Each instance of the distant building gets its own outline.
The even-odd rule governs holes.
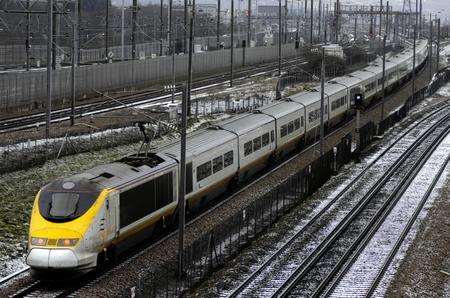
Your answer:
[[[335,44],[331,44],[323,47],[325,51],[325,55],[331,56],[335,56],[343,59],[344,58],[344,54],[342,46]]]
[[[216,15],[217,13],[217,6],[214,4],[198,4],[197,7],[197,11],[199,14],[203,14]]]
[[[259,5],[257,8],[258,17],[259,16],[272,17],[276,17],[278,16],[279,8],[278,6],[264,5]]]

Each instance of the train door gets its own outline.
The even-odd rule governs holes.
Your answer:
[[[112,191],[109,195],[105,201],[105,226],[105,241],[112,241],[118,234],[118,213],[119,195],[119,191]]]

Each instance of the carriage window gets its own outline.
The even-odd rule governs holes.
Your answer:
[[[223,156],[220,156],[214,159],[213,160],[213,173],[216,173],[222,170],[223,168]]]
[[[281,129],[280,133],[281,137],[285,137],[287,135],[288,131],[287,125],[283,125],[282,127],[281,125]]]
[[[301,129],[300,128],[300,118],[296,119],[295,118],[294,124],[295,130]]]
[[[120,228],[127,226],[161,208],[169,204],[174,201],[173,182],[173,173],[171,172],[132,188],[120,194]]]
[[[250,141],[244,144],[244,156],[248,156],[249,155],[253,152],[253,148],[252,141]]]
[[[257,137],[259,138],[255,138],[253,141],[253,150],[256,151],[260,149],[261,149],[261,137]]]
[[[294,130],[294,123],[292,122],[291,121],[288,125],[288,132],[289,134],[293,132]]]
[[[301,125],[303,128],[304,124],[304,118],[305,117],[301,116]]]
[[[274,142],[275,141],[275,137],[274,130],[272,130],[271,133],[271,142]]]
[[[224,154],[224,168],[225,168],[233,164],[233,151],[230,151]]]
[[[211,171],[211,161],[209,161],[197,167],[197,181],[200,181],[208,177],[212,174]]]
[[[320,114],[320,110],[319,109],[317,110],[311,111],[309,114],[309,121],[310,123],[315,121],[319,118]]]
[[[269,137],[269,133],[267,133],[263,135],[262,138],[262,145],[263,147],[268,145],[270,141]]]

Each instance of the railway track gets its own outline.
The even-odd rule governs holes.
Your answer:
[[[144,104],[161,102],[171,98],[171,91],[163,89],[154,90],[135,93],[131,95],[118,97],[114,100],[109,100],[76,106],[75,111],[76,118],[109,112],[129,107],[133,107]],[[0,133],[12,132],[41,126],[45,124],[45,113],[36,113],[36,114],[0,120]],[[254,67],[250,67],[242,70],[236,71],[235,76],[235,80],[241,80],[249,77],[266,75],[278,68],[278,63],[276,62]],[[229,79],[228,74],[220,74],[197,80],[193,82],[193,91],[197,91],[204,90],[228,83]],[[69,120],[71,113],[70,107],[52,111],[52,123],[56,123]],[[306,63],[304,58],[294,58],[282,62],[283,68],[294,66],[298,66],[299,63]],[[181,95],[182,85],[179,83],[176,87],[175,95]]]
[[[415,171],[420,168],[423,163],[449,129],[450,107],[446,105],[420,121],[399,137],[374,160],[336,196],[293,236],[284,243],[280,247],[234,290],[230,293],[230,297],[244,296],[279,296],[283,297],[288,295],[301,296],[319,295],[326,287],[328,282],[340,268],[341,263],[345,261],[353,250],[339,251],[339,249],[353,247],[361,242],[360,238],[368,233],[367,229],[380,222],[381,217],[391,204],[399,195],[414,176]],[[321,230],[325,228],[324,221],[328,220],[330,213],[337,204],[354,201],[353,209],[344,212],[340,211],[338,215],[341,219],[331,232],[322,231],[326,236],[317,236]],[[406,139],[415,140],[402,154],[397,145]],[[389,168],[381,169],[375,165],[383,159],[391,165]],[[431,123],[434,123],[416,139],[418,132]],[[335,261],[337,252],[341,253],[340,264]],[[367,185],[367,179],[377,181],[371,185]],[[362,189],[366,191],[362,197],[357,191]],[[382,200],[386,194],[390,194],[388,200]],[[395,155],[395,161],[387,154]],[[432,135],[437,134],[437,138],[433,139]]]
[[[45,283],[32,280],[25,286],[17,290],[13,297],[34,297],[38,296],[53,297],[63,297],[71,294],[86,285],[95,282],[98,278],[103,278],[105,273],[107,276],[109,269],[104,272],[100,272],[94,275],[90,275],[89,278],[84,279],[75,286],[68,285],[60,286],[59,288]],[[299,154],[302,154],[300,152],[291,158],[280,164],[251,182],[229,197],[226,198],[212,208],[206,210],[188,222],[187,226],[193,224],[203,216],[212,212],[233,198],[233,196],[238,194],[246,189],[256,182],[277,170],[288,163]],[[172,231],[165,235],[154,243],[143,248],[139,248],[137,253],[127,257],[131,259],[151,249],[176,234],[176,231]],[[437,115],[450,107],[449,105],[440,108],[419,122],[401,136],[404,136],[415,129],[418,126],[428,121]],[[1,280],[0,281],[0,288],[9,282],[21,276],[28,275],[28,268],[25,268]],[[388,148],[392,148],[403,137],[400,137]],[[119,266],[126,266],[126,265],[128,259],[116,265]],[[313,144],[301,152],[311,149],[318,144]],[[339,133],[340,129],[338,129],[330,133],[330,136],[334,134]],[[346,126],[351,120],[349,122],[343,125],[342,128]],[[118,268],[116,266],[110,269]],[[360,176],[364,174],[361,172]],[[371,163],[374,164],[375,160]]]

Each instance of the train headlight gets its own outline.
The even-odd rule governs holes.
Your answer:
[[[67,247],[74,246],[78,243],[79,239],[75,238],[70,238],[66,239],[58,239],[57,244],[57,246],[62,247]]]
[[[31,237],[31,245],[36,246],[45,246],[47,242],[48,239],[46,238]]]

